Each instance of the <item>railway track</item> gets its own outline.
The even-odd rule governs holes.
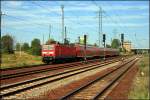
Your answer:
[[[51,71],[59,69],[71,67],[79,64],[84,64],[80,62],[76,62],[78,63],[68,64],[66,64],[54,67],[50,67],[37,70],[33,70],[20,72],[11,74],[2,74],[0,78],[0,80],[12,78],[19,77],[26,75],[31,75],[32,74],[44,72]],[[48,66],[47,64],[46,66]],[[41,65],[41,67],[42,67],[42,66]]]
[[[1,92],[0,96],[1,98],[6,97],[17,94],[18,93],[22,92],[26,90],[32,89],[46,84],[51,83],[56,81],[61,80],[65,78],[71,77],[71,76],[79,74],[85,72],[96,69],[105,65],[107,65],[113,63],[120,60],[118,60],[118,59],[116,60],[106,61],[102,63],[97,64],[99,63],[93,64],[95,63],[88,65],[86,65],[86,67],[77,68],[62,72],[48,76],[44,77],[42,77],[34,79],[21,82],[8,85],[4,86],[3,86],[0,88]]]
[[[61,100],[72,99],[70,100],[75,99],[87,99],[91,100],[100,99],[100,96],[108,90],[109,90],[110,87],[118,81],[118,79],[119,79],[134,65],[138,59],[131,59],[133,60],[129,61],[128,62],[123,64],[119,67],[118,67],[115,69],[106,73],[101,76],[97,76],[96,78],[85,84],[79,87],[65,95],[60,98]]]
[[[70,67],[76,66],[79,65],[77,66],[81,65],[79,66],[85,65],[91,63],[93,63],[97,61],[101,61],[98,59],[94,60],[88,60],[88,63],[83,63],[83,61],[72,63],[60,65],[54,67],[52,66],[46,68],[40,69],[42,68],[38,69],[38,67],[36,70],[24,71],[14,73],[8,74],[1,74],[4,72],[1,73],[0,80],[8,79],[13,78],[19,77],[23,76],[28,75],[39,73],[47,72],[56,70],[61,69],[69,68]],[[114,58],[107,58],[107,60],[112,59]],[[118,59],[120,58],[119,56]],[[46,66],[48,66],[47,64]]]

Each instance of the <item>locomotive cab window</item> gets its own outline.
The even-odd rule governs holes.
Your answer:
[[[53,50],[54,49],[54,45],[48,45],[48,50]]]
[[[43,45],[43,50],[53,50],[54,49],[54,45]]]

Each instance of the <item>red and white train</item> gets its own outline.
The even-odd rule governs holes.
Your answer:
[[[58,61],[56,60],[72,59],[81,59],[85,58],[85,54],[87,58],[98,57],[103,57],[105,54],[106,58],[108,56],[118,56],[119,54],[119,50],[110,48],[101,48],[93,46],[86,46],[86,50],[84,47],[84,45],[81,45],[77,44],[73,45],[57,44],[53,44],[49,45],[43,45],[42,48],[42,55],[43,59],[42,59],[44,63],[48,63]]]

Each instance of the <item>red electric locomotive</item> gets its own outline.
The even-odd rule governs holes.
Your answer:
[[[42,48],[42,52],[43,62],[47,63],[52,62],[56,61],[54,60],[69,59],[77,57],[76,56],[76,51],[75,47],[71,45],[57,44],[53,44],[49,45],[43,45]]]

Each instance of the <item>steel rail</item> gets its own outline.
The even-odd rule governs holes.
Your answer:
[[[113,85],[116,81],[122,77],[130,68],[131,67],[138,61],[136,60],[130,64],[128,68],[127,66],[127,69],[126,69],[116,77],[107,85],[106,86],[103,90],[99,91],[92,99],[93,100],[97,100],[99,96],[103,94],[108,88],[109,90],[109,87]]]
[[[58,78],[53,79],[45,82],[34,85],[27,87],[25,87],[21,89],[17,90],[2,94],[1,92],[0,97],[4,97],[15,94],[21,92],[25,91],[26,90],[34,88],[39,86],[44,85],[48,83],[58,81],[58,80],[70,77],[74,75],[76,75],[84,72],[98,68],[102,66],[110,64],[117,61],[118,60],[112,60],[114,61],[110,61],[101,63],[99,64],[101,65],[95,64],[95,67],[94,64],[90,65],[89,64],[86,68],[87,68],[86,70],[85,67],[84,68],[80,68],[64,72],[56,74],[49,76],[36,79],[30,80],[23,82],[15,84],[14,84],[7,86],[2,87],[1,90],[4,89],[10,88],[16,86],[23,85],[21,84],[26,84],[30,82],[30,83],[35,81],[44,79],[49,78],[56,76],[65,74],[70,72],[77,71],[83,69],[85,70],[74,73],[68,74],[70,75],[62,76],[61,76]],[[93,68],[88,68],[91,66]]]
[[[48,65],[46,64],[40,64],[38,65],[31,65],[19,67],[14,67],[2,69],[0,69],[2,71],[14,70],[28,68],[32,68],[44,65]],[[66,63],[54,63],[54,65],[59,64],[68,64]],[[80,62],[82,61],[72,61],[74,62],[70,62],[68,63]],[[122,57],[126,57],[124,56],[122,55]],[[120,55],[119,57],[121,57]],[[112,56],[112,58],[113,58],[113,57]]]
[[[3,89],[10,88],[11,87],[20,85],[30,82],[38,81],[39,80],[48,78],[53,77],[59,75],[60,75],[74,71],[75,71],[87,68],[91,66],[95,65],[97,64],[92,64],[85,67],[81,68],[79,68],[67,71],[54,74],[53,74],[49,76],[40,77],[29,80],[15,83],[1,86],[0,89],[2,90]],[[117,60],[112,61],[114,60],[111,61],[110,59],[110,61],[99,63],[102,64],[109,62],[112,63],[120,60],[115,59]]]
[[[64,96],[59,99],[61,100],[65,100],[71,96],[77,93],[81,90],[87,87],[97,81],[105,77],[115,71],[119,69],[129,63],[131,63],[129,62],[135,60],[133,59],[131,60],[130,60],[120,65],[118,65],[120,66],[116,68],[118,69],[115,69],[103,75],[88,83],[78,88],[73,91],[72,91]]]
[[[61,65],[59,67],[59,65],[55,67],[41,69],[39,70],[34,70],[22,72],[17,73],[13,74],[8,74],[2,75],[0,76],[0,80],[8,79],[13,78],[20,77],[25,75],[29,75],[38,73],[51,71],[55,70],[60,69],[68,68],[78,64],[86,64],[81,61],[79,62],[77,62],[69,64]],[[90,63],[94,63],[92,62],[97,61],[100,59],[95,59],[97,60],[89,60]],[[117,59],[119,59],[118,57]]]
[[[60,69],[67,68],[75,65],[73,64],[68,65],[70,64],[66,65],[64,65],[50,68],[46,68],[38,70],[33,70],[35,71],[30,70],[32,71],[27,71],[18,73],[5,75],[1,75],[0,80],[8,79],[13,78],[20,77],[25,75],[29,75],[37,73],[46,72],[55,70]]]

